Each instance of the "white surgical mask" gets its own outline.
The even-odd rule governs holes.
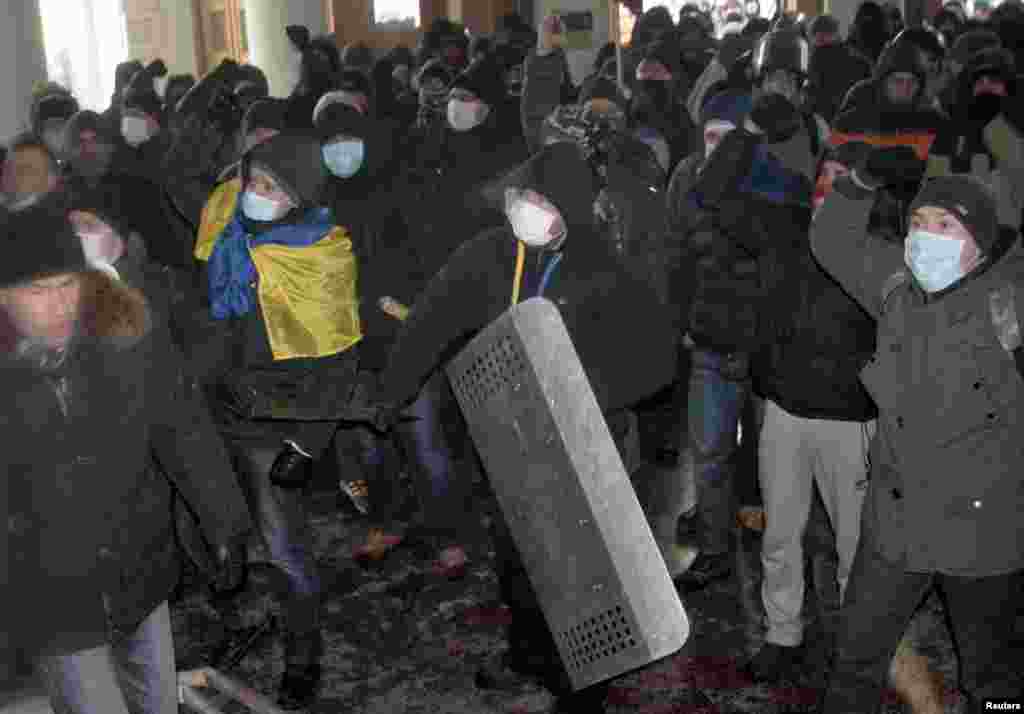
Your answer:
[[[447,119],[452,128],[456,131],[463,132],[468,131],[483,123],[487,117],[489,111],[487,105],[481,102],[468,102],[456,99],[450,99],[447,106]]]
[[[122,134],[127,144],[133,147],[136,147],[146,142],[150,137],[149,126],[146,119],[137,116],[127,115],[122,118],[121,128]]]
[[[524,199],[513,201],[507,210],[508,219],[517,238],[532,247],[538,247],[546,245],[559,236],[552,236],[551,228],[559,218],[558,214],[550,211]]]
[[[289,209],[288,204],[270,199],[251,191],[245,191],[241,197],[241,207],[245,216],[252,220],[266,222],[277,220],[285,215]]]
[[[363,141],[358,139],[347,139],[323,145],[322,153],[326,166],[333,175],[340,178],[349,178],[356,174],[363,164],[365,157],[365,146]]]
[[[940,292],[965,276],[961,266],[961,258],[965,241],[921,230],[910,231],[905,241],[905,262],[922,288],[929,293]]]

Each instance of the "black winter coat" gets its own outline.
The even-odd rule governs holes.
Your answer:
[[[741,245],[756,258],[762,297],[759,303],[758,347],[752,356],[752,369],[756,391],[795,416],[811,419],[867,421],[878,415],[874,404],[859,379],[859,373],[875,351],[875,321],[817,263],[810,251],[811,195],[795,196],[787,203],[776,203],[757,195],[742,195],[728,187],[719,196],[704,192],[704,200],[715,205],[720,214],[724,237]],[[714,151],[704,171],[708,179],[725,168],[745,175],[750,169],[756,137],[734,132]]]
[[[607,413],[626,407],[657,391],[674,379],[675,341],[668,312],[651,286],[625,267],[596,235],[574,235],[567,239],[562,261],[545,295],[558,306],[602,410]],[[385,400],[402,403],[414,396],[429,373],[449,355],[451,348],[492,322],[510,307],[516,260],[516,239],[507,227],[491,229],[461,247],[423,293],[399,335],[382,380]],[[539,248],[528,250],[523,285],[537,286],[550,253]],[[523,300],[534,295],[524,286]]]
[[[722,233],[718,212],[703,204],[692,191],[703,162],[702,155],[694,155],[679,163],[675,170],[669,186],[667,202],[668,212],[666,244],[675,245],[679,255],[679,261],[670,267],[669,290],[679,333],[688,335],[698,346],[723,353],[750,352],[756,349],[758,336],[758,303],[761,297],[757,261],[748,250]]]
[[[28,653],[65,653],[100,646],[131,630],[168,597],[180,574],[170,506],[175,491],[181,494],[199,517],[209,543],[218,544],[249,529],[248,514],[225,450],[215,430],[195,382],[188,377],[166,326],[155,317],[141,295],[98,273],[87,273],[82,293],[89,326],[78,349],[57,372],[44,374],[8,353],[1,362],[0,381],[6,397],[0,418],[5,438],[3,457],[7,486],[6,519],[12,571],[2,584],[5,612],[18,614],[10,626],[15,645]]]

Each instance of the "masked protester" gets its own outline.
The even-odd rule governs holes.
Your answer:
[[[947,118],[928,104],[925,95],[928,74],[922,64],[920,50],[912,43],[899,43],[887,48],[879,62],[872,79],[851,89],[844,106],[833,123],[830,144],[836,146],[852,141],[864,141],[877,145],[898,144],[913,147],[922,159],[926,159],[933,143],[946,124]],[[892,231],[898,239],[905,231],[906,206],[916,193],[922,176],[912,174],[905,177],[904,183],[887,185],[880,192],[879,204],[886,203],[895,204],[895,211],[885,211],[892,225],[874,227],[884,232]]]
[[[958,37],[948,56],[946,72],[946,82],[939,96],[940,105],[945,113],[952,117],[955,113],[954,106],[961,99],[958,95],[958,78],[970,59],[976,53],[986,49],[998,49],[1002,46],[999,35],[989,30],[973,30],[964,33]]]
[[[408,183],[406,221],[414,232],[413,241],[420,244],[425,275],[433,275],[456,247],[489,226],[501,222],[500,213],[479,195],[478,189],[488,181],[514,166],[526,156],[525,148],[516,134],[506,131],[496,115],[504,100],[505,86],[500,65],[492,58],[470,66],[454,80],[449,88],[443,105],[435,105],[434,112],[443,109],[444,123],[418,131],[411,137],[408,161],[411,168],[405,179]],[[450,205],[462,205],[460,212],[448,212],[438,208]]]
[[[896,643],[926,588],[941,587],[960,653],[961,685],[969,707],[981,707],[982,699],[1021,697],[1019,669],[1014,662],[1012,635],[1024,553],[1016,514],[1021,507],[1016,448],[1022,398],[1017,294],[1022,273],[1017,230],[999,226],[995,197],[972,176],[938,177],[926,182],[909,207],[908,231],[903,246],[873,240],[866,229],[874,189],[896,180],[919,159],[908,147],[865,149],[849,178],[840,179],[814,219],[810,242],[816,258],[877,322],[878,351],[860,376],[879,408],[878,432],[871,444],[871,470],[858,551],[846,590],[834,670],[821,709],[825,713],[874,712],[880,705],[882,684]],[[980,598],[988,604],[983,613],[976,608]]]
[[[691,151],[691,142],[695,132],[683,102],[688,88],[681,63],[681,49],[675,35],[656,41],[646,49],[636,71],[634,93],[629,112],[630,123],[636,128],[656,131],[669,146],[669,161],[662,167],[667,173]]]
[[[159,181],[159,169],[169,145],[169,138],[163,131],[165,122],[163,104],[156,90],[155,80],[167,75],[167,68],[161,60],[157,60],[135,75],[125,91],[122,105],[120,135],[128,150],[119,151],[114,160],[116,168],[122,172],[135,174]]]
[[[335,225],[329,209],[318,205],[327,175],[320,141],[314,136],[286,131],[252,147],[242,158],[242,189],[233,218],[216,237],[207,262],[210,314],[228,336],[230,359],[217,383],[212,404],[222,433],[236,459],[239,476],[274,566],[284,573],[287,584],[283,599],[285,669],[278,693],[281,706],[291,709],[307,706],[315,699],[320,682],[323,641],[320,618],[322,588],[305,507],[313,462],[326,449],[337,427],[330,417],[346,407],[356,370],[354,347],[362,338],[358,309],[356,260],[349,231]]]
[[[872,72],[872,64],[841,39],[839,23],[830,15],[820,15],[811,22],[809,30],[811,49],[807,86],[808,108],[828,122],[832,122],[849,90],[857,83],[870,77]]]
[[[142,176],[126,172],[115,164],[118,139],[104,124],[100,116],[85,109],[75,115],[65,127],[65,143],[69,152],[64,181],[69,191],[75,195],[94,194],[127,229],[141,236],[151,260],[191,275],[194,270],[190,248],[194,240],[193,231],[175,210],[161,184]],[[174,183],[165,175],[160,181]]]
[[[115,84],[109,107],[102,114],[104,123],[109,131],[116,133],[120,131],[123,94],[136,73],[144,69],[143,63],[137,60],[130,60],[118,64],[115,70]]]
[[[64,127],[69,119],[79,111],[79,104],[69,91],[58,85],[47,85],[43,91],[34,96],[31,111],[31,124],[32,132],[41,138],[55,158],[59,161],[65,160],[65,148],[63,144]]]
[[[525,254],[520,299],[542,295],[558,305],[613,434],[625,434],[618,424],[629,417],[624,409],[669,382],[673,367],[673,343],[664,307],[650,287],[627,269],[595,234],[593,204],[596,197],[596,178],[577,145],[561,142],[543,148],[538,154],[499,183],[507,224],[481,233],[455,252],[417,301],[393,349],[382,381],[381,400],[393,409],[414,397],[426,376],[443,363],[445,353],[461,338],[486,326],[507,309],[514,282],[517,249]],[[515,688],[528,678],[538,678],[558,697],[557,712],[603,712],[607,685],[599,685],[572,694],[554,642],[506,527],[494,524],[503,599],[513,611],[508,633],[509,648],[477,674],[478,687]],[[600,315],[600,328],[587,316]],[[633,457],[625,450],[622,455],[627,462]],[[610,333],[618,337],[610,344],[607,337]]]
[[[27,134],[16,138],[7,146],[7,154],[0,177],[0,202],[7,211],[16,211],[35,203],[58,188],[61,183],[61,169],[56,159],[45,143],[36,136]]]
[[[736,512],[736,491],[745,490],[751,474],[733,471],[731,462],[741,412],[751,400],[753,428],[743,433],[759,434],[761,406],[753,384],[752,361],[760,346],[762,279],[759,260],[744,242],[749,238],[743,225],[729,231],[733,210],[703,199],[724,189],[702,182],[681,196],[682,187],[691,180],[685,173],[673,178],[678,184],[671,192],[673,223],[683,235],[674,237],[685,242],[683,259],[672,283],[684,286],[692,280],[692,293],[683,289],[678,298],[682,330],[690,337],[693,367],[689,384],[690,426],[694,460],[697,502],[694,517],[700,554],[676,582],[689,593],[732,574],[730,536]],[[810,185],[823,145],[820,123],[797,106],[807,63],[807,43],[790,31],[775,31],[763,37],[753,53],[752,65],[756,86],[749,100],[736,90],[710,99],[706,107],[705,143],[719,144],[705,161],[711,161],[721,148],[722,134],[732,130],[746,101],[752,102],[751,113],[774,127],[763,142],[757,144],[749,168],[733,190],[767,208],[755,217],[776,216],[769,207],[809,201]],[[775,227],[781,238],[798,230],[784,222]],[[684,214],[690,205],[701,209],[689,221]],[[716,394],[716,400],[707,401],[706,394]],[[692,177],[692,160],[687,170]]]
[[[821,597],[837,586],[840,597],[853,566],[866,480],[866,435],[874,430],[875,406],[859,382],[859,373],[875,350],[874,325],[870,317],[817,266],[806,238],[811,221],[814,173],[787,173],[792,188],[784,194],[765,190],[753,182],[745,189],[746,175],[760,176],[766,168],[758,147],[770,147],[802,124],[794,108],[777,95],[760,98],[740,128],[728,133],[704,165],[693,191],[705,209],[717,212],[717,241],[731,240],[756,260],[759,287],[757,343],[750,356],[754,390],[766,403],[760,435],[759,480],[764,502],[766,527],[760,545],[764,576],[761,592],[767,618],[765,644],[744,667],[756,681],[776,682],[796,677],[808,666],[818,668],[818,680],[822,682],[837,626],[839,597]],[[819,641],[803,641],[804,550],[802,545],[816,482],[833,528],[838,556],[837,582],[817,583],[825,637]],[[809,658],[811,650],[827,656]],[[787,175],[775,168],[779,179]]]
[[[197,515],[208,549],[206,574],[218,589],[238,588],[244,575],[246,534],[249,529],[242,493],[230,475],[230,462],[201,398],[162,319],[140,292],[89,267],[82,246],[64,214],[62,201],[47,201],[4,218],[4,239],[11,247],[0,278],[0,305],[10,330],[4,334],[0,374],[8,398],[0,422],[10,439],[4,451],[6,490],[3,506],[10,569],[1,586],[5,603],[18,609],[18,618],[3,622],[6,635],[36,663],[54,711],[88,714],[133,711],[171,712],[177,709],[177,680],[168,600],[181,571],[172,518],[172,496],[179,493]]]

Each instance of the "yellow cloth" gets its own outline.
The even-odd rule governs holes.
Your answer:
[[[220,184],[216,187],[204,207],[201,217],[200,225],[194,250],[194,258],[203,261],[208,261],[217,240],[225,228],[233,219],[238,199],[242,186],[241,178],[237,177]]]
[[[293,246],[266,244],[252,248],[251,256],[259,277],[258,294],[269,341],[275,360],[303,357],[321,357],[340,353],[360,341],[362,337],[357,288],[357,264],[349,234],[342,228],[335,226],[328,235],[313,245]]]

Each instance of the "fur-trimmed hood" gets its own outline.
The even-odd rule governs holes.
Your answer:
[[[88,270],[81,273],[82,287],[80,320],[83,339],[108,345],[119,350],[130,349],[139,343],[153,330],[155,322],[152,308],[142,292],[98,270]],[[5,313],[0,308],[0,354],[10,356],[17,345],[18,338],[13,325]]]

